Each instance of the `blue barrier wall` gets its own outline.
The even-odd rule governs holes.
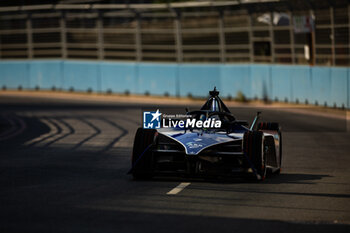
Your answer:
[[[0,82],[1,86],[6,86],[7,88],[16,89],[20,87],[25,88],[23,89],[28,89],[30,88],[30,84],[29,69],[30,64],[28,62],[12,61],[10,62],[0,62]]]
[[[236,96],[238,92],[244,93],[244,95],[248,98],[253,98],[253,95],[251,93],[251,82],[250,65],[222,65],[221,68],[221,82],[220,95],[226,97],[230,97],[228,96],[234,97]]]
[[[28,64],[25,64],[28,66],[28,70],[26,74],[29,74],[29,87],[32,89],[39,87],[43,89],[46,89],[59,88],[63,86],[63,79],[62,70],[63,66],[61,61],[33,61]]]
[[[329,102],[329,105],[333,105],[336,104],[336,106],[346,106],[350,109],[349,102],[349,84],[350,78],[349,73],[349,69],[345,68],[331,68],[330,87],[330,100],[334,101],[333,102]],[[347,99],[347,98],[348,96],[348,100],[347,102],[343,101]]]
[[[42,89],[54,89],[82,91],[125,93],[160,95],[205,97],[211,89],[215,86],[220,90],[223,97],[235,97],[239,91],[249,99],[257,98],[261,99],[266,98],[273,100],[316,104],[350,108],[350,95],[349,91],[350,85],[350,68],[276,65],[264,65],[248,64],[244,65],[232,64],[176,64],[117,62],[101,62],[49,60],[36,61],[0,61],[0,87],[11,89],[34,89],[38,87]]]
[[[264,99],[266,98],[271,99],[272,90],[271,71],[271,66],[261,65],[256,65],[252,67],[251,68],[251,84],[250,82],[251,88],[251,95],[253,98]]]
[[[208,90],[212,90],[215,85],[219,90],[221,89],[220,74],[220,66],[216,65],[195,65],[183,64],[178,66],[179,90],[180,96],[186,96],[191,95],[195,97],[202,97],[208,95]]]
[[[150,63],[150,64],[143,63],[136,66],[137,76],[136,74],[137,81],[135,82],[137,87],[135,94],[142,94],[147,93],[155,95],[164,95],[164,94],[168,95],[175,96],[177,92],[177,74],[178,70],[177,65],[173,64],[174,65],[168,64],[158,65]]]
[[[71,88],[78,91],[84,91],[91,90],[97,92],[101,90],[100,67],[98,63],[94,62],[81,62],[72,61],[68,62],[64,62],[63,67],[63,81],[62,90],[68,90]]]
[[[100,64],[100,71],[101,87],[100,91],[104,92],[108,91],[120,93],[124,93],[127,92],[132,93],[136,93],[136,64],[134,63],[121,63],[104,62]]]

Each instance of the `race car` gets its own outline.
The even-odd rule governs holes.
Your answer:
[[[257,114],[249,128],[247,121],[237,120],[219,97],[219,91],[215,89],[209,92],[210,96],[200,110],[187,112],[189,124],[182,127],[172,127],[153,129],[138,128],[135,136],[132,155],[132,166],[129,173],[133,175],[134,179],[148,179],[155,176],[174,175],[183,175],[187,177],[210,177],[241,176],[246,175],[260,181],[264,180],[267,173],[280,173],[282,161],[282,134],[278,123],[268,122],[260,122],[260,111]],[[213,128],[199,127],[193,123],[197,120],[209,120],[221,123],[220,127]]]

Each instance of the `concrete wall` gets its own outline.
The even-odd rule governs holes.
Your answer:
[[[181,64],[102,62],[48,60],[36,61],[0,61],[0,86],[9,89],[16,89],[20,87],[24,89],[53,89],[83,91],[126,93],[160,95],[205,97],[215,85],[220,91],[222,97],[234,97],[241,91],[248,99],[257,98],[261,99],[265,98],[282,101],[307,103],[350,108],[350,95],[349,91],[350,75],[349,68],[276,65],[266,65],[248,64],[244,65],[230,64]]]

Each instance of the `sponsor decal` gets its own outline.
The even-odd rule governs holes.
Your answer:
[[[157,129],[161,127],[161,122],[160,118],[161,114],[158,109],[156,112],[143,112],[143,128],[148,129]]]
[[[181,120],[163,119],[163,127],[166,128],[220,128],[221,126],[221,122],[222,121],[211,118],[204,120],[198,120],[194,118],[190,119],[189,118],[185,120]]]
[[[192,142],[188,142],[187,144],[186,142],[186,146],[191,149],[196,149],[201,148],[204,146],[201,144]]]
[[[203,114],[199,116],[195,117],[191,115],[177,114],[167,115],[169,114],[163,114],[159,112],[158,108],[157,111],[147,111],[143,112],[143,128],[148,129],[169,128],[181,128],[179,129],[195,128],[199,129],[204,128],[210,129],[211,128],[221,128],[221,122],[218,117],[210,117],[208,118]]]

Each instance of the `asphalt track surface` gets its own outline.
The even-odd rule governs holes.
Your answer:
[[[243,179],[221,180],[189,180],[182,178],[155,179],[148,181],[135,181],[127,173],[130,168],[130,159],[134,134],[141,123],[141,107],[135,104],[103,104],[57,100],[7,97],[0,97],[0,233],[23,232],[72,232],[76,233],[133,232],[137,233],[158,232],[298,232],[350,232],[350,134],[346,129],[346,120],[295,113],[278,109],[262,109],[264,121],[279,121],[283,129],[283,167],[282,174],[268,177],[264,182],[258,183]],[[231,108],[232,112],[240,119],[252,120],[257,109],[249,108]],[[168,193],[180,184],[184,186],[175,194]],[[149,104],[150,108],[159,108]]]

